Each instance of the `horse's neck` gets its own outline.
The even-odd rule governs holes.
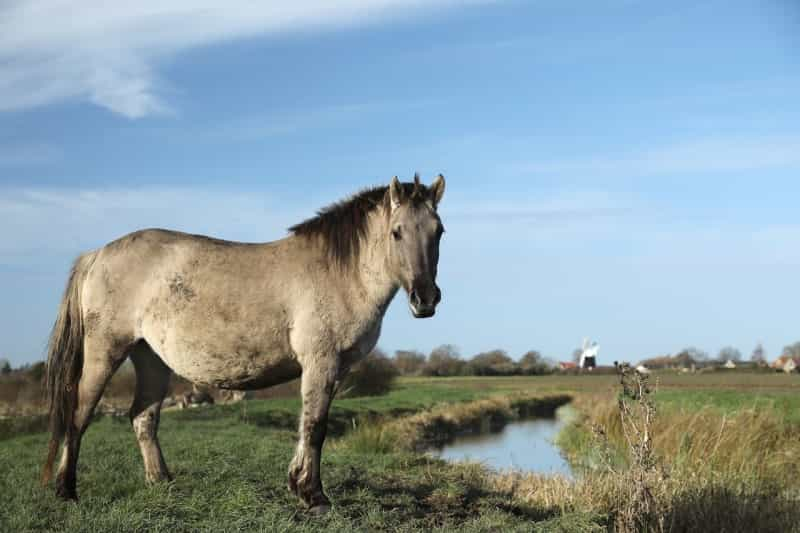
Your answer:
[[[386,267],[386,260],[387,246],[381,221],[383,215],[375,213],[370,224],[369,229],[362,245],[362,252],[353,266],[363,297],[363,304],[368,313],[372,308],[381,315],[376,318],[382,318],[389,304],[397,292],[400,284],[391,276]]]

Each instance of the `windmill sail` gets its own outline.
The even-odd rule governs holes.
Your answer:
[[[584,338],[582,351],[579,364],[580,368],[586,368],[590,369],[596,367],[596,358],[599,352],[599,344],[596,342],[590,342],[589,338]]]

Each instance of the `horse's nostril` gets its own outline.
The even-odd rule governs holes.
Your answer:
[[[409,299],[412,304],[413,305],[418,306],[421,302],[421,301],[416,291],[417,290],[412,290],[409,295]]]
[[[441,300],[441,291],[437,286],[435,289],[435,294],[434,305],[439,303]]]

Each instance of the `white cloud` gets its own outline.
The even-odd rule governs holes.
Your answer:
[[[236,0],[221,2],[210,0],[144,0],[136,2],[25,0],[10,0],[0,5],[0,111],[31,108],[69,99],[87,100],[132,119],[170,111],[170,107],[161,94],[162,84],[155,73],[159,63],[189,48],[235,39],[292,32],[358,26],[389,18],[403,18],[423,12],[486,2],[491,0],[342,0],[266,1]]]
[[[587,175],[599,177],[645,177],[697,173],[701,174],[746,171],[769,168],[800,167],[800,136],[769,136],[754,138],[737,137],[699,139],[647,149],[633,153],[555,161],[545,161],[522,165],[517,170],[538,174],[573,175]]]

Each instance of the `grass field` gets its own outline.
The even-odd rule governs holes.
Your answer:
[[[478,465],[452,465],[419,453],[383,446],[371,447],[355,436],[369,426],[382,427],[398,418],[434,408],[446,414],[445,404],[467,406],[491,397],[524,394],[538,396],[569,393],[588,416],[596,415],[615,398],[615,376],[554,376],[502,378],[406,378],[388,396],[336,400],[331,417],[331,433],[323,457],[323,481],[335,507],[326,517],[310,517],[286,489],[286,470],[294,449],[298,399],[273,399],[163,413],[160,434],[164,454],[176,480],[170,484],[146,487],[140,457],[128,420],[105,417],[95,421],[84,439],[78,473],[80,504],[56,501],[51,490],[39,487],[37,481],[47,442],[44,432],[22,435],[0,441],[0,489],[5,498],[0,509],[0,531],[62,530],[71,531],[253,531],[387,530],[410,531],[572,531],[607,530],[613,521],[615,487],[610,481],[590,476],[575,483],[536,476],[495,476]],[[765,415],[754,428],[784,433],[763,436],[781,454],[788,438],[799,435],[800,375],[718,373],[705,375],[661,375],[656,396],[664,427],[677,423],[675,431],[691,432],[695,443],[727,435],[725,424],[753,424],[753,413]],[[797,519],[790,509],[797,508],[800,482],[768,471],[763,479],[743,479],[757,474],[758,469],[746,469],[726,478],[723,474],[732,465],[718,461],[719,478],[696,484],[694,498],[705,498],[719,507],[739,502],[743,516],[720,522],[735,531],[758,524],[790,530]],[[686,530],[687,523],[710,516],[672,505],[672,530]],[[758,448],[743,426],[724,445]],[[705,413],[690,426],[681,426],[699,412]],[[675,440],[686,455],[686,439]],[[675,518],[678,512],[691,514],[690,519]],[[740,458],[759,456],[742,452]],[[696,500],[674,500],[684,505]],[[704,453],[700,445],[692,453]]]

